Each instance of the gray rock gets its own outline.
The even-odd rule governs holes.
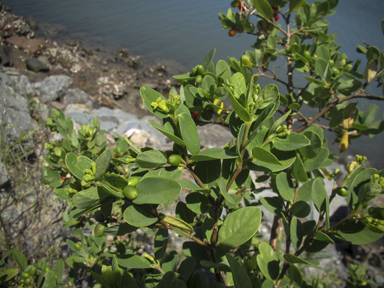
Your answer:
[[[134,121],[138,120],[135,116],[129,113],[127,113],[119,109],[110,109],[106,107],[102,107],[98,109],[94,109],[91,113],[92,117],[94,117],[100,122],[107,121],[111,122],[115,122],[117,124],[116,126],[122,123],[130,121]]]
[[[0,86],[0,123],[5,123],[5,131],[7,135],[12,135],[17,137],[24,133],[29,133],[38,126],[33,122],[33,121],[29,113],[30,113],[28,106],[28,101],[17,93],[10,87],[7,86],[2,83]]]
[[[213,148],[220,148],[222,147],[233,137],[229,130],[222,126],[211,124],[201,127],[197,127],[198,132],[200,140],[201,140],[201,145],[206,147]]]
[[[9,181],[9,177],[7,169],[5,165],[1,162],[0,163],[0,186],[1,186],[7,182]]]
[[[45,103],[47,102],[54,101],[64,94],[68,88],[69,88],[72,83],[72,81],[71,77],[64,75],[60,75],[56,76],[57,75],[48,77],[41,82],[35,83],[35,87],[37,94],[40,98],[41,102]]]
[[[49,71],[49,67],[44,63],[40,61],[36,58],[27,58],[26,61],[26,66],[28,70],[35,72],[47,72]]]
[[[14,87],[15,85],[14,81],[10,78],[8,74],[1,72],[0,73],[0,77],[1,83],[5,83],[3,84],[11,87]]]
[[[51,108],[46,105],[42,103],[39,103],[38,105],[37,112],[39,116],[41,121],[46,122],[50,115]]]
[[[27,96],[30,97],[35,97],[36,93],[36,90],[34,86],[29,80],[27,76],[23,75],[21,75],[19,81],[16,85],[17,92],[21,95]]]
[[[71,117],[73,121],[83,125],[90,124],[94,123],[93,122],[93,117],[91,113],[92,108],[88,106],[79,104],[69,104],[64,111],[65,116],[67,117]]]
[[[92,102],[89,99],[87,93],[82,90],[78,88],[73,88],[75,89],[68,89],[65,94],[62,102],[64,105],[73,104],[85,104],[89,106],[92,106]]]

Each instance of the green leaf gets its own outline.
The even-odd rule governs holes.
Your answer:
[[[290,177],[288,177],[288,174],[284,172],[282,172],[278,174],[276,178],[276,185],[278,192],[281,197],[287,201],[292,202],[294,198],[294,189],[293,184]]]
[[[196,126],[196,125],[190,114],[184,113],[182,113],[178,115],[179,124],[182,137],[188,150],[190,151],[192,155],[198,154],[200,150],[200,141]]]
[[[294,263],[307,264],[315,267],[320,265],[320,264],[319,260],[315,259],[305,259],[305,260],[298,257],[294,255],[290,254],[285,254],[284,257],[285,260],[290,263]]]
[[[316,54],[317,52],[318,59],[323,59],[328,62],[331,58],[330,56],[329,49],[324,45],[320,45],[317,49]]]
[[[138,192],[138,197],[132,201],[136,204],[158,204],[165,203],[174,199],[180,194],[182,188],[178,182],[174,180],[166,178],[160,177],[145,177],[138,183],[136,187]]]
[[[124,220],[128,222],[131,225],[137,227],[144,227],[149,226],[157,222],[158,218],[155,216],[151,215],[148,211],[152,211],[151,209],[151,205],[143,205],[143,207],[136,205],[130,205],[125,210],[123,214],[123,216]]]
[[[272,281],[276,280],[278,277],[280,272],[279,261],[278,257],[274,250],[273,249],[269,244],[265,242],[261,242],[258,248],[260,253],[257,257],[257,262],[260,269],[263,275],[268,279]]]
[[[257,166],[253,166],[250,164],[248,164],[248,168],[251,170],[259,171],[272,172],[276,172],[281,171],[291,166],[294,162],[296,158],[296,153],[293,151],[282,151],[274,149],[271,149],[271,153],[276,156],[276,157],[280,162],[283,165],[279,165],[268,163],[262,162],[256,159],[255,159],[251,162]]]
[[[209,65],[213,60],[216,50],[216,48],[213,49],[208,53],[203,61],[202,66],[203,66],[206,71]]]
[[[363,117],[362,115],[362,120],[361,122],[365,124],[369,124],[373,122],[375,119],[379,109],[378,110],[378,106],[374,104],[369,105],[371,106],[366,107],[368,108],[364,111]]]
[[[104,235],[121,236],[123,236],[129,233],[131,233],[137,230],[138,228],[134,226],[132,226],[127,223],[120,223],[122,224],[113,225],[107,228],[103,231]]]
[[[160,167],[166,164],[168,160],[167,155],[163,152],[159,150],[149,150],[137,155],[135,163],[140,167],[143,168],[153,168]]]
[[[56,279],[60,281],[64,273],[65,264],[63,259],[59,259],[57,262],[54,270],[55,272]]]
[[[223,248],[234,248],[238,247],[244,243],[254,235],[257,231],[261,221],[261,209],[257,207],[252,206],[239,209],[233,212],[224,220],[223,224],[220,228],[218,235],[218,241],[217,246],[221,246]]]
[[[180,267],[179,267],[177,272],[181,275],[184,281],[187,282],[193,273],[195,268],[196,263],[194,258],[192,257],[187,257],[181,262]]]
[[[263,207],[276,216],[280,218],[282,218],[283,211],[283,207],[281,202],[278,197],[260,197],[260,201],[263,206]]]
[[[324,81],[329,84],[331,79],[332,74],[330,70],[329,64],[326,60],[322,59],[317,59],[315,63],[315,71],[322,81]]]
[[[368,62],[364,72],[364,77],[368,84],[376,77],[377,73],[377,62],[374,60],[372,60]]]
[[[0,284],[4,284],[4,283],[9,281],[15,277],[18,273],[19,271],[17,269],[10,267],[0,273]]]
[[[45,279],[43,284],[42,287],[43,288],[49,288],[56,287],[56,279],[55,274],[53,270],[49,270],[51,271],[46,272],[44,276]]]
[[[245,95],[246,93],[246,86],[244,76],[240,73],[238,72],[233,75],[231,79],[231,83],[233,84],[234,88],[233,90],[232,87],[224,86],[225,88],[229,93],[228,95],[234,110],[243,121],[246,122],[250,121],[251,119],[250,115],[247,110],[238,100],[239,99],[241,95]]]
[[[150,124],[159,131],[170,139],[177,144],[184,147],[186,146],[185,142],[183,140],[176,136],[172,133],[166,129],[166,128],[159,124],[154,121],[150,120],[148,120],[149,125]]]
[[[154,248],[154,255],[156,260],[161,260],[164,256],[167,248],[169,236],[168,231],[168,229],[159,228],[157,232],[155,237]]]
[[[322,232],[318,231],[316,231],[314,235],[317,240],[325,242],[331,244],[335,245],[335,242],[326,234]]]
[[[304,236],[302,224],[298,218],[294,217],[291,219],[290,228],[290,235],[292,243],[296,251],[299,249],[302,242],[303,236]]]
[[[311,143],[310,145],[303,147],[299,149],[300,154],[302,155],[304,159],[313,158],[317,155],[322,147],[322,141],[319,135],[313,131],[305,131],[304,134],[310,141]]]
[[[93,186],[89,188],[76,193],[72,199],[73,205],[78,208],[88,210],[98,205],[105,199],[110,195],[102,189],[104,188]]]
[[[351,221],[338,226],[335,232],[335,236],[340,239],[349,243],[356,245],[363,245],[375,242],[376,241],[383,237],[383,233],[378,233],[374,232],[367,227],[360,221],[356,223],[355,221]]]
[[[66,165],[71,173],[76,177],[81,180],[82,180],[85,175],[85,170],[87,169],[91,169],[91,163],[93,163],[93,161],[87,157],[83,156],[78,156],[71,152],[67,153],[65,159]]]
[[[184,179],[177,180],[183,189],[184,188],[189,190],[205,192],[209,192],[211,190],[202,188],[200,186],[188,180]]]
[[[308,203],[303,201],[298,201],[293,204],[291,208],[291,211],[293,215],[299,218],[305,218],[310,214],[311,210],[311,209]]]
[[[313,78],[309,76],[303,75],[309,82],[317,84],[323,86],[325,86],[325,83],[323,81]]]
[[[303,5],[304,1],[305,0],[291,0],[289,5],[289,9],[291,13],[297,10]]]
[[[120,198],[124,198],[124,196],[121,189],[116,187],[113,187],[106,182],[99,182],[101,181],[97,182],[100,186],[100,189],[104,192],[110,194],[112,196]],[[79,194],[78,192],[75,196],[78,194]]]
[[[218,185],[220,189],[220,191],[223,196],[230,206],[231,205],[235,205],[235,202],[233,198],[227,193],[226,188],[226,183],[225,178],[221,177],[219,181],[218,180]]]
[[[237,260],[227,253],[226,257],[231,268],[235,287],[249,288],[253,287],[250,279],[246,271],[237,261]]]
[[[322,147],[319,152],[314,158],[306,159],[304,162],[304,167],[307,172],[312,171],[316,169],[323,168],[325,163],[329,156],[329,149],[324,147]]]
[[[273,138],[272,142],[273,142],[275,148],[282,151],[289,151],[301,148],[302,147],[307,146],[311,144],[309,139],[303,134],[299,133],[291,133],[285,138],[281,138],[277,137]]]
[[[117,260],[118,264],[124,267],[134,269],[147,269],[152,268],[152,266],[150,262],[145,258],[142,257],[138,255],[125,255],[123,256],[117,257]]]
[[[270,164],[274,165],[278,165],[282,166],[283,164],[278,160],[276,156],[271,153],[271,152],[264,149],[265,148],[258,147],[254,147],[252,150],[252,154],[255,159],[262,163]]]
[[[194,273],[190,281],[190,285],[188,286],[192,287],[207,288],[209,287],[209,281],[208,277],[205,273],[198,271],[195,273]],[[181,286],[180,288],[182,288]]]
[[[293,282],[295,282],[301,287],[303,283],[303,277],[301,271],[295,265],[291,264],[288,269],[288,275],[289,279]]]
[[[16,263],[22,272],[23,272],[28,265],[27,259],[25,255],[21,252],[17,250],[13,249],[11,249],[10,252],[12,256],[13,259]]]
[[[327,230],[329,227],[329,201],[326,189],[322,178],[316,178],[313,183],[312,192],[312,194],[311,192],[313,202],[318,212],[321,213],[324,211],[326,212],[326,221],[325,225]]]
[[[216,65],[216,75],[222,77],[224,81],[225,84],[227,82],[225,81],[230,81],[231,76],[231,72],[230,67],[227,63],[227,62],[223,60],[219,60]]]
[[[96,162],[96,166],[95,181],[97,181],[103,178],[104,175],[108,169],[112,158],[112,154],[110,150],[106,150],[97,158]]]
[[[194,231],[192,227],[187,223],[175,217],[167,215],[165,215],[161,217],[164,221],[170,224],[174,227],[176,227],[187,233],[191,233]]]
[[[266,19],[268,20],[272,19],[273,15],[273,11],[271,5],[265,0],[253,0],[253,5],[256,9],[258,13]]]
[[[285,120],[286,122],[286,120],[290,114],[291,111],[286,112],[283,116],[282,116],[274,122],[269,131],[269,135],[273,133],[275,133],[277,127],[281,125]]]
[[[219,148],[208,148],[210,149],[203,150],[198,154],[195,155],[191,157],[191,160],[196,161],[206,161],[218,159],[230,159],[237,158],[238,156],[239,155],[231,151]]]
[[[208,269],[212,268],[216,269],[220,271],[231,272],[231,268],[226,264],[222,263],[215,263],[207,260],[203,260],[199,263],[205,268],[209,268]]]
[[[195,213],[198,214],[204,214],[208,212],[210,208],[210,205],[208,200],[207,197],[199,193],[191,193],[186,196],[186,202],[187,207]]]
[[[292,173],[294,178],[301,182],[305,182],[308,181],[308,176],[304,167],[304,165],[300,157],[297,157],[295,161],[292,166]]]
[[[210,161],[199,161],[196,165],[194,171],[198,178],[202,181],[206,188],[210,188],[216,184],[217,179],[219,179],[221,172],[221,161],[219,160],[214,160]]]
[[[160,96],[161,100],[167,101],[167,100],[163,95],[158,92],[147,86],[142,86],[140,89],[140,94],[142,99],[145,106],[148,110],[150,112],[156,116],[160,118],[167,118],[168,116],[169,115],[163,112],[158,109],[154,109],[151,105],[152,102],[156,102],[156,101]]]

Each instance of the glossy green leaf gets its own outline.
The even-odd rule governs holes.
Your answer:
[[[314,235],[317,240],[325,242],[331,244],[335,245],[335,242],[326,234],[322,232],[318,231],[316,231]]]
[[[311,209],[308,203],[303,201],[298,201],[293,204],[291,208],[291,211],[293,215],[299,218],[305,218],[310,214],[311,210]]]
[[[276,185],[278,192],[281,197],[287,201],[292,202],[294,198],[295,190],[291,178],[289,178],[287,173],[283,172],[282,172],[277,175],[276,180]]]
[[[236,288],[237,287],[247,288],[251,288],[253,287],[250,279],[245,269],[238,263],[236,259],[229,254],[225,254],[232,271],[233,279]]]
[[[272,281],[276,280],[278,277],[280,272],[279,261],[277,254],[275,252],[271,246],[266,242],[261,242],[258,248],[260,253],[257,257],[257,262],[262,273],[266,278]]]
[[[44,282],[42,286],[40,287],[44,288],[48,288],[55,287],[56,285],[56,278],[55,274],[53,270],[49,270],[51,271],[46,272],[44,276]]]
[[[272,18],[273,16],[273,11],[271,5],[265,0],[253,0],[253,5],[256,9],[257,12],[266,19],[268,20]]]
[[[260,201],[263,206],[263,207],[276,216],[280,218],[282,218],[283,208],[282,204],[278,197],[260,197]]]
[[[320,45],[319,47],[318,45],[317,51],[316,51],[318,59],[323,59],[328,62],[331,58],[330,56],[329,49],[324,45]]]
[[[329,65],[327,61],[323,59],[317,59],[315,63],[315,70],[316,74],[320,77],[321,80],[327,82],[325,83],[330,83],[331,78],[332,74],[330,70],[330,69]]]
[[[134,226],[132,226],[127,223],[121,223],[119,224],[110,226],[103,231],[104,235],[121,236],[123,236],[129,233],[131,233],[137,230],[138,228]]]
[[[322,147],[322,141],[319,135],[313,131],[305,131],[304,134],[310,141],[310,145],[306,146],[303,147],[299,149],[300,154],[302,155],[304,159],[313,158],[317,155]]]
[[[210,208],[210,204],[206,196],[203,195],[199,193],[191,193],[186,196],[186,203],[187,207],[195,213],[198,214],[203,214],[208,212]]]
[[[110,195],[102,189],[104,188],[93,186],[89,188],[76,193],[72,199],[74,206],[80,209],[85,209],[87,210],[92,208],[98,205],[105,199]]]
[[[213,160],[211,161],[199,161],[195,167],[194,171],[197,176],[202,181],[206,188],[209,188],[213,186],[219,178],[221,173],[221,161],[219,160]]]
[[[174,199],[180,194],[181,188],[180,184],[176,181],[171,179],[160,177],[145,177],[138,183],[136,187],[138,192],[137,198],[133,200],[134,203],[139,204],[158,204],[165,203]]]
[[[292,166],[292,173],[294,178],[301,182],[305,182],[308,181],[308,176],[304,167],[304,165],[300,157],[297,157],[295,161]]]
[[[176,206],[176,211],[175,209],[176,215],[176,217],[190,224],[193,224],[195,219],[195,213],[186,206],[186,203],[179,201]]]
[[[224,81],[225,84],[227,80],[230,81],[231,76],[231,72],[230,67],[227,63],[227,62],[223,60],[219,60],[216,65],[216,75],[222,77]]]
[[[324,166],[323,164],[325,163],[329,156],[329,150],[328,148],[322,147],[319,152],[314,158],[306,159],[304,162],[304,167],[307,172],[312,171],[316,169],[323,168]]]
[[[193,191],[209,192],[211,190],[202,188],[200,186],[188,180],[184,179],[177,180],[183,189],[184,188]]]
[[[115,174],[105,173],[104,181],[103,181],[104,183],[114,187],[121,193],[123,188],[128,185],[128,180],[127,182],[126,178],[121,175]]]
[[[285,260],[290,263],[294,263],[307,264],[315,267],[320,265],[320,264],[319,260],[315,259],[305,259],[305,260],[298,257],[294,255],[290,254],[285,254],[284,257]]]
[[[350,221],[339,226],[336,230],[335,236],[340,239],[355,245],[363,245],[375,242],[376,241],[383,237],[383,233],[378,233],[374,232],[367,227],[361,222]]]
[[[258,162],[275,165],[280,165],[280,166],[284,165],[278,160],[278,158],[269,151],[266,150],[260,147],[254,147],[252,150],[252,154],[254,158],[254,159],[258,160]]]
[[[301,286],[303,282],[303,277],[301,271],[295,265],[291,264],[288,269],[288,276],[291,281],[297,283],[301,288]]]
[[[227,193],[226,188],[226,182],[224,178],[222,177],[221,176],[219,182],[218,180],[218,185],[220,189],[220,191],[222,195],[228,203],[230,205],[234,205],[235,203],[234,199]]]
[[[298,218],[294,217],[292,217],[290,225],[290,233],[291,241],[296,251],[299,249],[303,239],[304,234],[302,224]]]
[[[140,167],[143,168],[153,168],[160,167],[166,164],[168,160],[167,155],[163,152],[159,150],[149,150],[137,155],[135,163]]]
[[[246,91],[245,81],[244,76],[240,73],[238,72],[233,75],[231,79],[231,82],[234,87],[232,90],[232,87],[224,86],[227,91],[229,92],[228,95],[234,110],[241,119],[245,122],[250,121],[251,119],[250,115],[247,110],[238,100],[241,95],[245,95]]]
[[[85,175],[85,170],[87,169],[91,169],[91,163],[93,163],[93,161],[87,157],[83,156],[78,156],[71,152],[66,154],[65,161],[68,168],[71,173],[76,177],[81,180],[82,180]]]
[[[158,109],[154,109],[154,107],[150,104],[156,101],[160,96],[161,100],[167,101],[167,100],[163,95],[151,88],[147,86],[142,86],[140,89],[140,94],[142,99],[145,106],[148,110],[150,112],[156,116],[160,118],[167,118],[168,114],[165,113]]]
[[[171,131],[169,131],[164,127],[156,122],[151,120],[148,120],[149,125],[150,124],[160,132],[166,136],[174,142],[179,145],[184,147],[186,146],[184,141],[178,137],[174,135]]]
[[[190,287],[195,287],[208,288],[209,286],[209,281],[208,277],[205,273],[198,271],[192,275],[190,282]]]
[[[15,249],[11,249],[10,252],[12,256],[12,258],[16,263],[18,267],[19,267],[21,271],[24,271],[25,269],[28,265],[27,259],[25,255],[21,252]]]
[[[305,183],[299,188],[296,201],[303,201],[308,202],[312,200],[312,198],[311,193],[314,180],[314,179]]]
[[[289,9],[291,13],[297,10],[302,6],[305,1],[303,0],[291,0],[289,5]]]
[[[172,216],[168,215],[165,215],[161,217],[162,219],[163,220],[168,223],[174,227],[176,227],[188,233],[192,233],[193,232],[193,228],[187,223],[182,220]]]
[[[181,134],[186,146],[191,153],[193,155],[198,154],[200,150],[200,141],[196,126],[196,125],[190,114],[185,113],[181,113],[178,117],[180,128]]]
[[[105,151],[97,158],[96,163],[95,181],[97,181],[103,178],[104,175],[108,169],[112,158],[112,154],[110,150],[109,149]]]
[[[324,211],[326,212],[326,219],[325,226],[327,230],[329,227],[329,200],[326,189],[322,178],[316,178],[313,183],[312,192],[312,194],[311,192],[313,202],[318,212],[321,213]]]
[[[244,140],[246,132],[246,125],[247,124],[243,123],[240,128],[239,131],[237,138],[236,147],[236,151],[238,155],[241,155],[241,151],[243,147]],[[242,161],[242,160],[243,159],[239,160]]]
[[[276,149],[283,151],[289,151],[301,148],[302,147],[307,146],[311,144],[309,139],[303,134],[299,133],[291,133],[285,138],[281,138],[277,137],[273,138],[273,144]]]
[[[195,155],[191,157],[191,160],[196,161],[206,161],[218,159],[230,159],[237,158],[238,156],[239,155],[229,150],[227,150],[220,148],[210,148],[208,149],[202,150],[200,153]]]
[[[206,71],[209,66],[209,65],[213,60],[216,50],[216,48],[215,48],[211,50],[206,56],[203,61],[202,65]]]
[[[160,228],[157,232],[155,237],[154,246],[154,255],[156,260],[161,260],[164,256],[167,248],[169,236],[168,231],[168,229]]]
[[[125,255],[123,256],[117,257],[117,260],[118,264],[124,267],[134,269],[147,269],[152,268],[152,266],[150,262],[145,258],[142,257],[138,255]]]
[[[379,110],[378,106],[374,104],[371,104],[371,105],[367,107],[363,114],[361,122],[365,124],[369,124],[373,122],[375,119]]]
[[[270,163],[266,163],[258,160],[259,159],[254,159],[251,163],[256,165],[257,166],[248,165],[249,169],[258,171],[275,172],[281,171],[291,166],[294,162],[296,158],[296,155],[294,151],[282,151],[274,149],[271,149],[271,153],[276,156],[276,157],[282,165],[278,165]]]
[[[196,263],[194,258],[192,257],[186,257],[181,263],[179,267],[177,272],[181,275],[184,281],[188,281],[194,271]]]
[[[257,231],[261,221],[261,209],[254,206],[242,208],[233,212],[225,219],[223,224],[219,229],[217,246],[219,246],[222,248],[236,248],[244,243],[254,235]]]
[[[2,284],[9,281],[16,276],[19,272],[17,269],[10,267],[8,268],[7,268],[0,273],[0,284]]]
[[[130,224],[131,225],[137,227],[144,227],[149,226],[157,222],[158,220],[159,219],[148,212],[152,210],[150,205],[137,206],[139,205],[131,205],[129,206],[124,211],[123,216],[124,220]]]

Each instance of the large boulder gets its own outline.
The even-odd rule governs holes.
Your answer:
[[[40,97],[41,102],[45,103],[48,102],[57,100],[60,96],[63,96],[72,83],[72,81],[71,77],[64,75],[56,75],[48,77],[41,82],[35,83],[35,87],[38,97]]]

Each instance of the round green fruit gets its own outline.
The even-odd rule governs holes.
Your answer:
[[[197,75],[195,79],[195,80],[197,84],[201,84],[203,80],[202,76],[201,75]]]
[[[47,265],[46,265],[43,270],[46,274],[48,271],[50,271],[50,267]]]
[[[350,72],[353,68],[351,64],[348,64],[344,67],[345,71]]]
[[[101,211],[102,210],[96,210],[94,213],[94,219],[98,222],[104,222],[105,218]]]
[[[236,0],[235,0],[231,2],[231,7],[235,8],[239,6],[238,5],[240,4],[240,1]]]
[[[21,275],[22,278],[26,279],[30,277],[30,274],[26,272],[22,272]]]
[[[204,67],[202,65],[198,65],[197,68],[196,73],[199,75],[203,75],[205,71]]]
[[[29,275],[33,276],[34,275],[36,274],[37,270],[38,269],[34,266],[32,266],[29,271],[29,273],[28,271]]]
[[[193,76],[196,75],[197,69],[197,67],[193,67],[195,68],[192,68],[191,73]]]
[[[340,62],[340,67],[341,67],[345,66],[346,62],[346,59],[342,59]]]
[[[136,186],[138,183],[138,179],[134,177],[133,177],[129,179],[128,180],[128,185],[132,186]]]
[[[104,235],[103,231],[104,233],[104,230],[108,227],[105,224],[99,223],[95,226],[94,233],[94,234],[96,237],[100,237]]]
[[[75,249],[79,251],[82,250],[82,246],[81,243],[77,242],[79,243],[75,243],[74,248],[75,246]]]
[[[339,71],[336,67],[332,67],[332,74],[336,76],[339,75]]]
[[[28,285],[31,284],[31,279],[29,278],[24,280],[24,285]]]
[[[346,187],[341,187],[341,188],[337,190],[337,194],[340,196],[344,197],[348,196],[348,189],[344,188]]]
[[[168,163],[172,166],[178,166],[180,164],[181,160],[181,156],[177,154],[174,154],[170,155],[168,159]]]
[[[308,59],[311,59],[311,53],[308,51],[304,51],[303,55],[306,59],[310,60]]]
[[[331,59],[328,61],[331,68],[332,67],[334,66],[334,60]]]
[[[123,189],[123,194],[127,199],[132,200],[136,199],[138,195],[137,189],[134,186],[128,185]]]

